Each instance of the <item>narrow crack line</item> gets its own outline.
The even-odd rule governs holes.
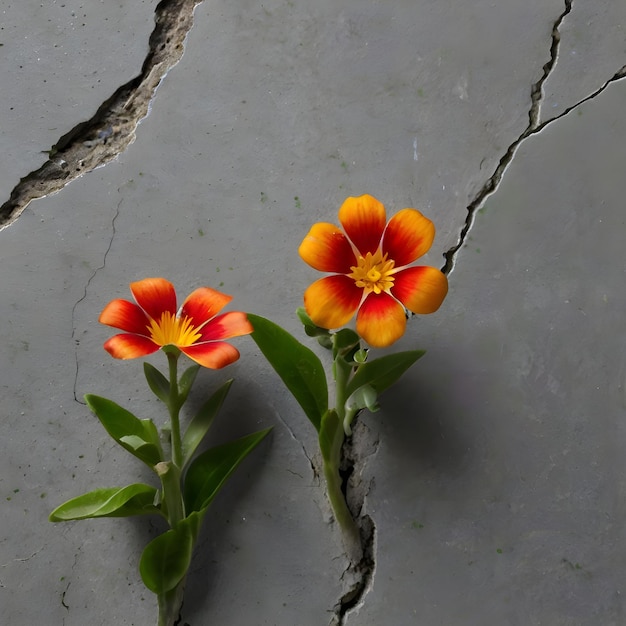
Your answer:
[[[142,119],[149,114],[151,103],[159,85],[167,73],[182,57],[186,38],[193,24],[194,8],[204,0],[162,0],[155,9],[155,26],[149,38],[149,51],[143,63],[140,74],[116,90],[98,109],[91,119],[80,123],[60,138],[48,152],[49,158],[41,167],[23,177],[13,190],[8,200],[0,206],[0,231],[16,221],[31,201],[55,193],[80,176],[108,163],[125,150],[134,140],[137,127]]]
[[[543,86],[556,65],[558,59],[561,37],[560,32],[560,28],[567,15],[571,13],[573,4],[572,0],[565,0],[565,9],[557,19],[553,26],[551,35],[550,58],[543,67],[543,76],[531,87],[531,107],[529,111],[529,124],[525,132],[529,134],[539,126],[539,122],[541,110],[541,104],[543,97]]]
[[[38,549],[28,556],[24,557],[17,557],[13,559],[6,563],[0,565],[3,568],[8,566],[14,563],[19,563],[26,562],[30,560],[36,556],[43,550],[43,546]]]
[[[77,387],[79,370],[78,355],[78,348],[80,344],[80,340],[76,338],[76,334],[75,313],[78,306],[86,298],[91,283],[100,270],[105,268],[108,255],[112,247],[113,241],[117,232],[115,223],[120,214],[120,208],[125,198],[121,198],[117,205],[115,213],[111,221],[111,225],[112,233],[107,247],[104,253],[101,265],[93,270],[85,285],[82,296],[75,303],[72,308],[71,314],[72,332],[71,338],[74,346],[75,371],[74,375],[73,392],[74,400],[81,405],[86,406],[85,402],[78,399],[77,392]],[[122,187],[118,188],[119,193]]]
[[[292,440],[296,442],[300,446],[305,457],[308,461],[310,465],[314,479],[317,480],[319,479],[319,472],[313,460],[307,451],[304,445],[298,438],[295,434],[293,430],[285,419],[281,415],[277,410],[276,415],[278,419],[281,423],[286,429],[289,433]],[[300,475],[288,469],[290,472],[299,476]]]
[[[543,122],[530,134],[535,134],[543,130],[548,125],[564,117],[585,103],[595,98],[608,88],[609,85],[622,79],[626,78],[626,64],[600,87],[584,98],[567,108],[558,115]]]
[[[531,104],[528,114],[528,125],[515,141],[511,144],[500,160],[494,172],[468,206],[466,218],[458,239],[457,243],[444,253],[445,262],[442,271],[446,274],[451,273],[454,268],[457,253],[463,245],[469,231],[472,227],[476,211],[486,198],[494,192],[499,184],[506,169],[512,160],[517,148],[527,137],[545,127],[545,123],[540,125],[539,120],[544,84],[554,69],[557,63],[561,38],[559,29],[567,15],[572,11],[573,0],[565,0],[565,8],[555,21],[552,29],[549,61],[544,64],[542,76],[531,87]]]

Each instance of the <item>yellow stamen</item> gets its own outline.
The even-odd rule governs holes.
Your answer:
[[[169,312],[163,312],[159,321],[152,319],[148,328],[152,340],[159,346],[173,345],[181,347],[190,346],[200,339],[201,335],[191,323],[191,321],[188,317],[179,318]]]
[[[354,279],[356,286],[365,289],[366,295],[372,292],[379,294],[382,292],[389,292],[394,282],[394,277],[391,273],[396,263],[392,260],[387,260],[387,254],[383,255],[380,249],[373,254],[369,251],[365,257],[359,256],[358,261],[358,265],[350,268],[353,272],[347,276]]]

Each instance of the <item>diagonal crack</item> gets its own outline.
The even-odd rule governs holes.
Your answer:
[[[155,9],[155,26],[149,40],[149,50],[139,75],[116,90],[99,108],[92,118],[79,124],[59,139],[49,152],[49,158],[41,167],[22,178],[5,203],[0,206],[0,231],[12,224],[21,214],[31,201],[56,192],[80,176],[111,161],[134,141],[136,128],[141,120],[148,115],[151,102],[160,83],[167,73],[182,57],[185,39],[193,24],[194,8],[204,0],[162,0]]]
[[[468,234],[473,224],[477,210],[484,202],[486,198],[495,192],[507,168],[512,161],[520,144],[532,135],[539,133],[548,125],[560,119],[584,103],[594,98],[604,91],[611,83],[626,77],[626,65],[618,70],[615,74],[593,93],[566,109],[559,115],[540,123],[540,111],[544,85],[557,63],[561,38],[559,29],[565,18],[572,10],[572,0],[565,0],[565,8],[553,25],[550,52],[550,58],[543,67],[543,73],[539,80],[531,86],[531,105],[528,115],[529,121],[527,127],[509,147],[501,158],[493,174],[485,183],[468,206],[466,218],[458,239],[457,243],[444,253],[445,263],[441,270],[447,274],[452,272],[455,265],[457,253],[463,245]]]

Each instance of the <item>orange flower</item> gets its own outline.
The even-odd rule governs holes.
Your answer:
[[[305,262],[316,270],[334,273],[315,282],[305,290],[304,301],[306,312],[317,326],[329,329],[337,328],[347,323],[357,311],[356,331],[366,342],[375,347],[389,346],[403,335],[406,325],[406,309],[414,313],[427,314],[437,310],[445,298],[448,288],[447,277],[438,269],[426,266],[408,266],[430,249],[436,231],[432,222],[415,209],[406,208],[398,212],[387,223],[384,205],[368,194],[358,197],[348,197],[340,208],[338,217],[343,229],[329,223],[315,223],[299,247],[299,254]]]
[[[238,350],[222,340],[251,333],[253,329],[244,312],[230,312],[217,315],[233,298],[206,286],[197,289],[187,297],[178,312],[175,289],[170,282],[162,278],[148,278],[129,284],[132,294],[137,304],[121,299],[116,299],[107,304],[99,318],[100,323],[125,331],[125,333],[116,335],[105,342],[104,347],[114,358],[125,359],[141,357],[155,352],[163,346],[174,345],[190,358],[205,367],[215,369],[225,367],[239,358]]]

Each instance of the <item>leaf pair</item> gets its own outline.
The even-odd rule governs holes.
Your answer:
[[[251,336],[267,359],[304,411],[319,433],[322,427],[322,419],[328,411],[328,390],[325,371],[318,357],[281,327],[260,316],[247,314],[255,330]],[[377,396],[398,380],[410,366],[423,356],[424,351],[409,351],[386,355],[372,361],[358,363],[364,359],[364,351],[358,349],[359,337],[351,329],[343,329],[334,334],[333,345],[333,357],[356,366],[356,372],[348,380],[342,395],[346,400],[346,410],[353,413],[364,408],[377,410]],[[300,319],[304,321],[307,334],[316,336],[315,327],[299,312]]]
[[[171,396],[171,389],[170,382],[157,368],[144,361],[144,373],[149,386],[152,391],[164,404],[169,407]],[[198,364],[194,364],[185,371],[178,382],[178,386],[177,399],[179,406],[182,406],[185,402],[201,366]]]
[[[194,546],[205,514],[209,506],[227,479],[245,458],[267,435],[271,429],[266,429],[231,442],[211,448],[197,457],[191,464],[187,472],[184,485],[184,497],[187,514],[176,526],[155,539],[145,548],[140,561],[140,573],[147,588],[157,594],[163,594],[173,589],[185,576],[190,563]]]
[[[163,453],[157,429],[153,422],[149,419],[140,420],[130,412],[114,402],[105,398],[91,394],[86,394],[85,399],[90,408],[98,418],[111,437],[129,452],[152,468],[158,463],[164,460]]]

